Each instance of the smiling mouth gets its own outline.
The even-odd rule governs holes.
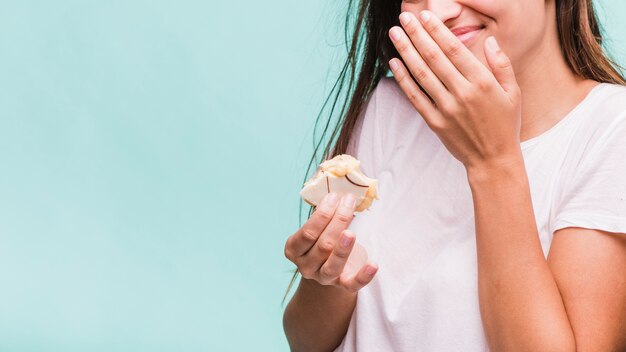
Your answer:
[[[472,43],[474,38],[480,34],[484,29],[485,27],[483,26],[473,31],[472,31],[457,35],[457,37],[466,46]]]

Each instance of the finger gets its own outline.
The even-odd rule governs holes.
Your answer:
[[[438,44],[424,28],[411,12],[403,12],[400,16],[400,21],[412,43],[433,73],[441,80],[448,90],[454,94],[458,93],[462,89],[467,87],[469,83],[465,77],[461,74],[442,50]],[[461,55],[460,49],[457,45],[455,55]],[[456,41],[459,45],[467,50],[461,42],[455,37]],[[469,54],[474,58],[473,54]]]
[[[440,102],[446,99],[453,99],[450,93],[442,82],[426,63],[405,32],[399,27],[394,26],[389,30],[389,35],[394,45],[406,64],[408,70],[415,79],[425,90],[430,97],[436,102]]]
[[[421,90],[415,82],[410,78],[409,73],[406,68],[399,59],[395,58],[390,60],[389,64],[395,79],[411,103],[417,110],[428,125],[433,129],[442,125],[443,121],[443,117],[427,96]]]
[[[338,278],[343,271],[351,252],[355,242],[355,235],[349,230],[344,230],[336,244],[334,250],[324,264],[320,267],[320,276],[323,285],[331,282]]]
[[[506,93],[510,93],[515,90],[518,86],[511,61],[508,57],[500,48],[496,40],[492,35],[485,42],[485,56],[495,78]]]
[[[420,22],[431,40],[424,43],[424,50],[434,50],[425,46],[432,46],[432,40],[440,48],[439,50],[456,69],[467,81],[472,82],[483,77],[487,74],[485,66],[480,62],[463,42],[453,33],[448,28],[441,20],[430,11],[425,10],[420,13]],[[481,35],[482,29],[480,31],[475,35]]]
[[[329,224],[328,224],[311,250],[302,257],[302,265],[310,268],[314,268],[315,271],[319,270],[324,263],[330,256],[334,248],[340,234],[344,230],[348,228],[354,217],[355,203],[355,199],[352,194],[348,193],[343,196],[335,212],[335,214]]]
[[[305,224],[294,234],[287,240],[285,252],[286,256],[290,259],[302,256],[310,250],[333,218],[339,199],[339,195],[335,193],[328,193],[323,199],[321,203],[315,210]]]
[[[341,286],[352,292],[356,292],[371,282],[378,270],[378,268],[375,264],[370,262],[362,267],[356,274],[351,277],[347,278],[340,276],[339,282],[340,286]]]

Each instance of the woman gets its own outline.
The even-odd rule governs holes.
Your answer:
[[[354,199],[329,195],[302,227],[286,240],[285,256],[297,265],[302,279],[284,314],[284,327],[290,346],[297,351],[626,351],[626,82],[601,49],[601,36],[591,0],[437,0],[403,1],[362,0],[348,63],[355,63],[359,49],[359,34],[364,27],[365,48],[357,83],[330,156],[349,152],[358,158],[366,175],[380,179],[380,200],[353,220]],[[394,78],[384,77],[390,68]]]

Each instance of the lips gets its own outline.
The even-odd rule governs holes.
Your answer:
[[[479,25],[476,25],[472,26],[468,26],[458,27],[451,30],[451,32],[457,36],[462,42],[466,44],[481,31],[484,27],[485,26]]]

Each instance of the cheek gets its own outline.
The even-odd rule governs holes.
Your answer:
[[[504,1],[482,0],[447,0],[462,5],[462,10],[458,14],[459,18],[455,19],[461,22],[481,22],[487,26],[485,31],[481,36],[480,40],[474,42],[469,48],[472,52],[483,64],[487,65],[484,53],[484,40],[491,35],[495,36],[503,50],[507,54],[514,64],[523,58],[526,53],[538,44],[546,31],[545,25],[546,21],[545,0],[508,0]],[[404,1],[401,4],[401,12],[411,12],[417,16],[423,10],[428,9],[427,1],[408,2]]]
[[[542,22],[544,14],[543,0],[512,0],[502,1],[480,0],[462,0],[464,11],[470,12],[472,17],[477,16],[487,26],[485,33],[481,36],[481,40],[474,43],[470,49],[479,60],[487,65],[484,53],[484,41],[487,37],[492,35],[496,37],[499,44],[511,60],[515,64],[526,51],[536,45],[536,38],[544,31]]]
[[[511,1],[517,6],[508,6],[502,9],[489,25],[489,35],[494,35],[498,40],[503,50],[509,57],[515,66],[519,61],[523,61],[525,55],[539,46],[548,30],[546,26],[546,14],[543,5],[537,6],[535,1],[528,1],[522,4],[515,1]],[[518,16],[521,12],[525,16]]]
[[[420,2],[420,4],[414,3],[408,3],[403,1],[401,4],[400,13],[405,12],[412,12],[416,17],[419,15],[420,11],[426,9],[426,6],[422,5],[423,2]]]

